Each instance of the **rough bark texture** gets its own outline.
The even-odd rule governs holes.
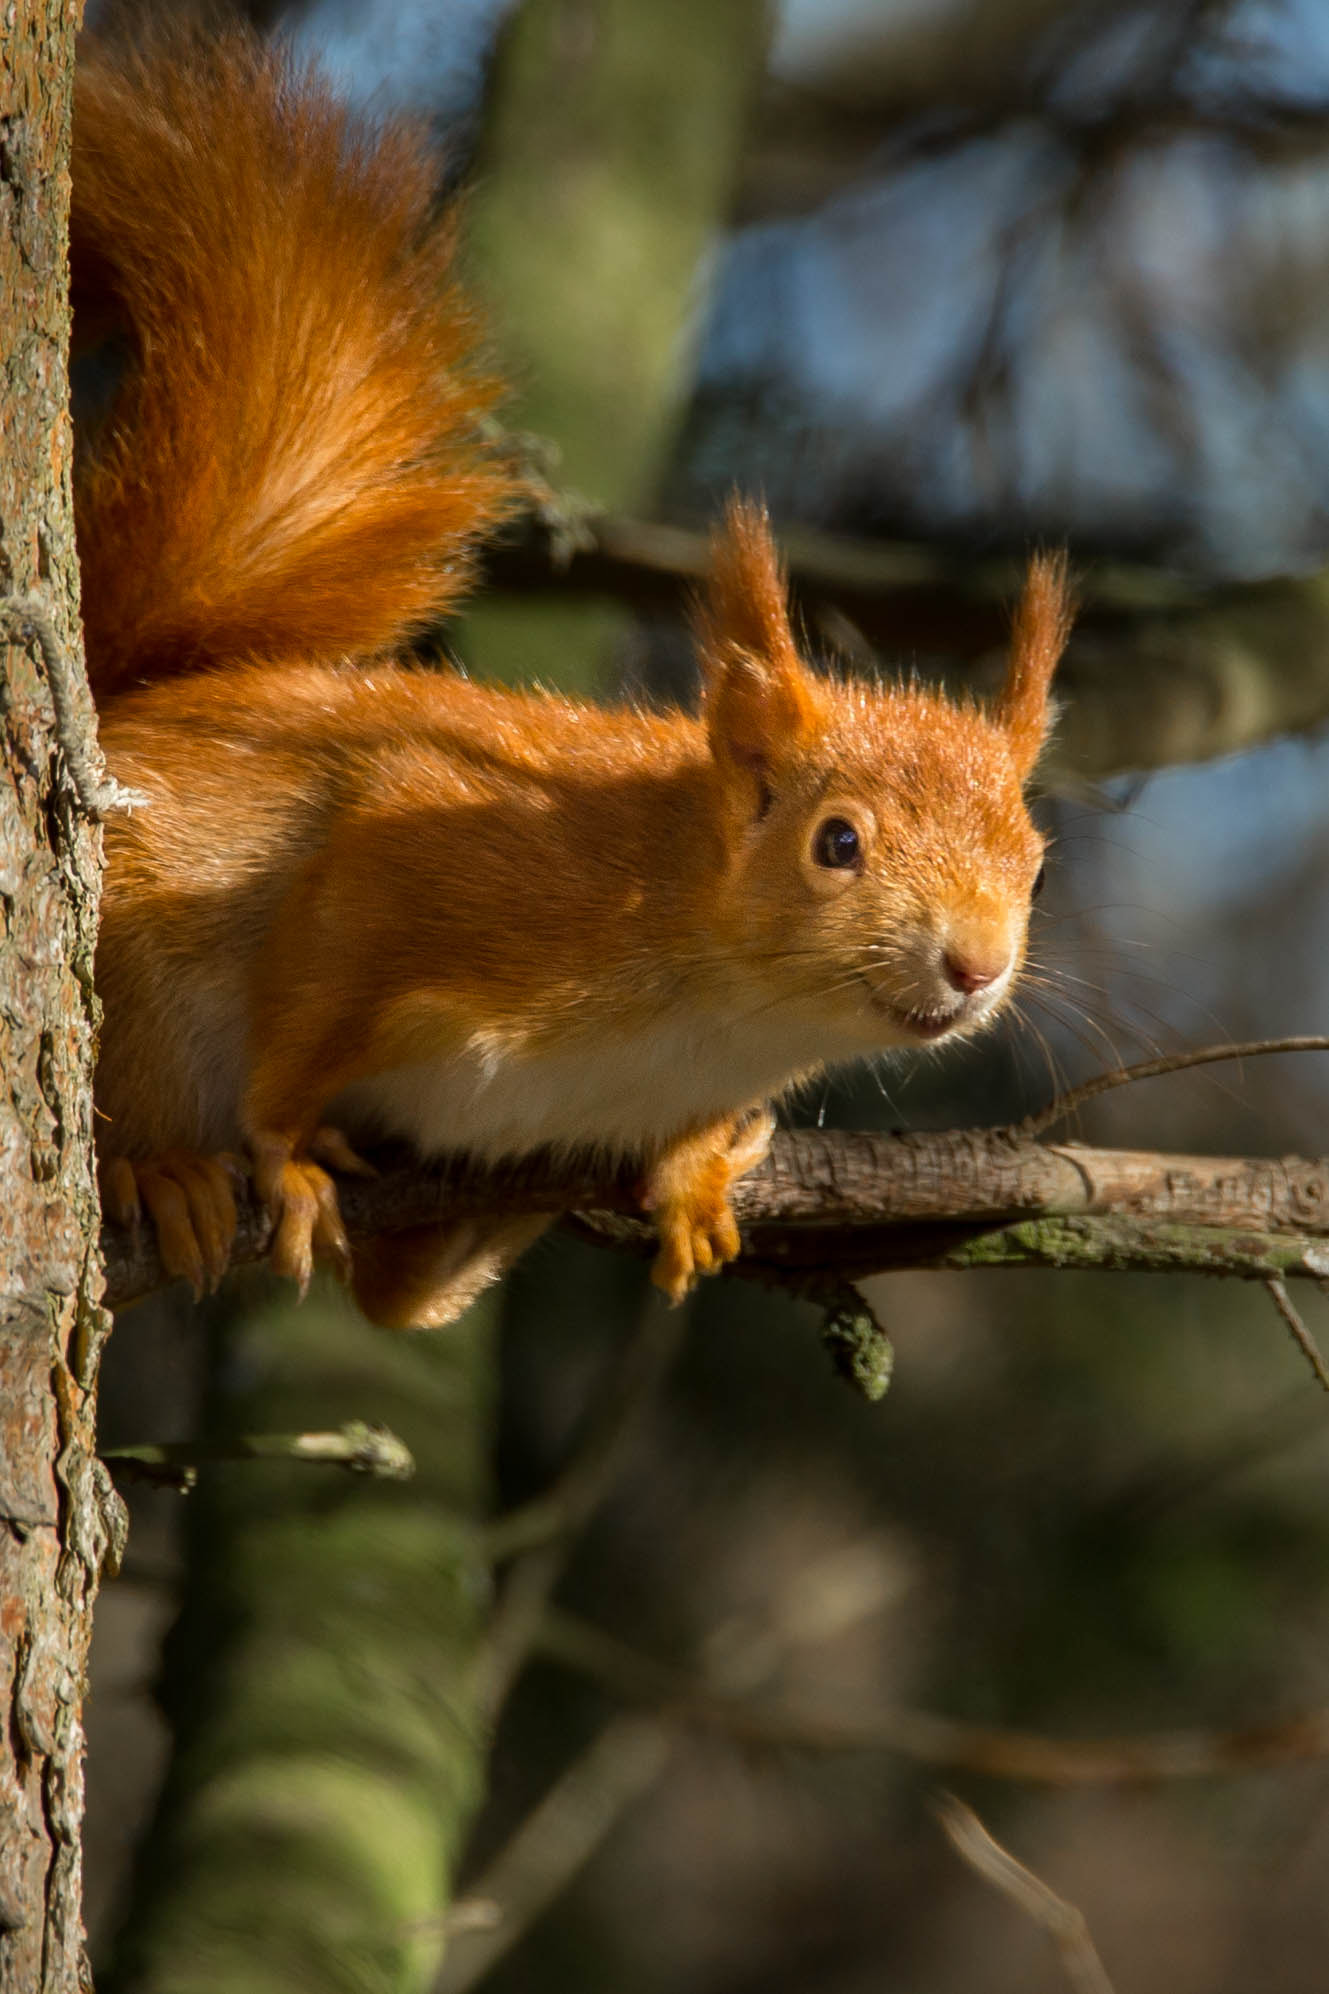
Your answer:
[[[78,0],[17,0],[0,27],[0,650],[3,661],[3,773],[0,782],[0,1458],[0,1972],[4,1994],[70,1994],[86,1982],[81,1911],[82,1699],[92,1599],[117,1504],[92,1453],[92,1390],[102,1322],[91,1145],[90,1077],[94,1019],[90,981],[100,840],[77,813],[54,742],[53,712],[42,650],[11,605],[36,598],[64,642],[77,628],[77,586],[70,505],[65,260],[69,95]]]

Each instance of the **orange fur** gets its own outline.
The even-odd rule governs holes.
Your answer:
[[[823,705],[798,655],[788,621],[786,583],[762,508],[735,498],[712,540],[712,567],[708,592],[695,608],[694,624],[705,675],[707,732],[717,760],[748,771],[762,794],[773,765],[815,732]]]
[[[1074,611],[1065,552],[1039,553],[1031,557],[1023,592],[1014,617],[1007,680],[997,705],[997,715],[1012,740],[1018,767],[1027,776],[1037,759],[1048,726],[1048,693],[1051,680],[1069,637]]]
[[[430,226],[437,171],[423,133],[401,122],[379,128],[341,105],[326,86],[236,29],[211,42],[161,30],[139,51],[92,49],[77,76],[71,237],[78,303],[100,333],[120,315],[132,341],[127,376],[96,452],[81,461],[76,493],[90,667],[103,694],[123,682],[242,657],[369,655],[390,650],[454,605],[468,583],[473,546],[514,506],[514,477],[477,434],[499,388],[476,363],[475,325],[453,274],[454,229]]]
[[[110,160],[107,118],[127,86],[118,72],[95,71],[78,158],[83,226],[126,230],[121,275],[141,354],[82,484],[92,655],[101,690],[137,675],[156,680],[110,704],[102,736],[113,773],[150,801],[111,827],[98,979],[106,1014],[97,1084],[109,1190],[125,1217],[146,1203],[176,1266],[203,1286],[224,1264],[226,1172],[199,1162],[245,1147],[276,1220],[275,1264],[304,1282],[315,1254],[348,1257],[328,1165],[353,1162],[347,1145],[387,1136],[496,1161],[538,1148],[591,1149],[638,1164],[662,1237],[655,1278],[673,1297],[737,1249],[728,1188],[765,1146],[765,1101],[829,1062],[968,1034],[996,1015],[1018,971],[1041,848],[1020,791],[1042,731],[1056,621],[1046,581],[1031,581],[1004,690],[992,713],[911,686],[838,684],[811,673],[796,649],[769,525],[758,507],[734,503],[716,536],[713,578],[697,620],[707,692],[704,716],[654,715],[487,687],[374,659],[428,607],[448,602],[469,541],[503,511],[509,488],[469,439],[491,390],[463,371],[439,385],[440,361],[471,352],[469,326],[446,290],[435,330],[423,329],[420,153],[394,126],[370,144],[314,83],[231,41],[216,60],[174,53],[135,70],[125,171]],[[354,1251],[352,1279],[379,1321],[445,1321],[539,1228],[522,1218],[430,1229]],[[170,219],[240,216],[253,201],[265,285],[224,265],[220,233],[191,262]]]

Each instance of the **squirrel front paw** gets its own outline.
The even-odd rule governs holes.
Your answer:
[[[268,1260],[274,1272],[295,1280],[302,1299],[307,1292],[316,1257],[329,1260],[342,1281],[349,1280],[353,1256],[341,1217],[337,1189],[319,1158],[346,1173],[373,1176],[373,1168],[358,1157],[341,1132],[323,1127],[298,1151],[294,1139],[268,1130],[253,1135],[249,1142],[255,1186],[274,1226]]]
[[[765,1109],[747,1117],[730,1118],[678,1143],[659,1158],[649,1174],[643,1203],[654,1213],[660,1244],[652,1269],[652,1280],[675,1305],[683,1300],[699,1276],[714,1272],[738,1255],[742,1244],[728,1194],[734,1181],[756,1165],[766,1153],[774,1126],[774,1117]]]
[[[137,1228],[146,1211],[153,1224],[162,1268],[170,1278],[188,1280],[196,1300],[217,1288],[228,1267],[237,1224],[233,1182],[245,1174],[240,1158],[225,1153],[214,1155],[175,1150],[139,1163],[120,1156],[108,1160],[101,1170],[102,1209],[114,1222]]]

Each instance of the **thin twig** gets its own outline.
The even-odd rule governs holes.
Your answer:
[[[486,1549],[495,1562],[518,1555],[493,1622],[487,1652],[482,1700],[491,1719],[496,1715],[531,1651],[550,1600],[565,1567],[573,1539],[600,1505],[620,1470],[628,1446],[680,1347],[687,1329],[687,1312],[667,1309],[659,1297],[648,1297],[637,1331],[617,1356],[566,1469],[542,1496],[494,1523],[486,1534]]]
[[[1038,1136],[1089,1101],[1123,1085],[1204,1065],[1264,1055],[1305,1051],[1329,1051],[1329,1036],[1300,1035],[1274,1039],[1210,1045],[1104,1072],[1058,1096],[1042,1110],[1015,1124],[1012,1133],[1019,1138],[1028,1139]]]
[[[907,1706],[890,1706],[864,1712],[837,1710],[807,1711],[778,1701],[726,1693],[704,1677],[655,1661],[567,1612],[551,1610],[539,1630],[538,1649],[548,1659],[594,1679],[618,1698],[648,1705],[752,1747],[813,1752],[889,1753],[929,1767],[1058,1788],[1140,1786],[1175,1780],[1214,1777],[1329,1759],[1329,1708],[1229,1733],[1192,1730],[1098,1739],[1055,1739],[1037,1734],[977,1725]]]
[[[1265,1284],[1277,1310],[1309,1364],[1316,1379],[1325,1391],[1329,1393],[1329,1371],[1310,1330],[1292,1300],[1285,1283],[1279,1276],[1272,1276]]]
[[[535,1648],[554,1592],[567,1565],[567,1547],[559,1541],[529,1550],[514,1562],[491,1622],[482,1662],[477,1701],[483,1718],[492,1730],[511,1690]]]
[[[387,1428],[354,1420],[333,1431],[316,1431],[290,1435],[260,1434],[213,1441],[202,1439],[180,1442],[144,1443],[105,1451],[101,1457],[116,1479],[142,1480],[187,1491],[195,1485],[199,1466],[217,1463],[280,1460],[341,1467],[349,1471],[398,1480],[408,1479],[416,1472],[414,1459],[404,1442]]]
[[[502,1922],[502,1908],[494,1899],[472,1894],[457,1901],[443,1917],[445,1933],[450,1937],[460,1933],[487,1932],[496,1929]]]
[[[493,1899],[469,1893],[441,1912],[400,1921],[391,1928],[395,1938],[427,1938],[441,1936],[449,1940],[458,1934],[490,1933],[501,1926],[504,1920],[503,1908]],[[354,1936],[361,1939],[367,1936],[377,1939],[382,1937],[381,1929],[375,1926],[368,1935],[361,1928]]]
[[[499,1899],[504,1911],[501,1935],[487,1947],[482,1961],[468,1944],[458,1963],[452,1954],[441,1984],[448,1994],[473,1984],[515,1942],[593,1854],[624,1809],[665,1772],[679,1730],[676,1716],[654,1712],[625,1727],[623,1719],[607,1727],[585,1757],[578,1760],[551,1795],[521,1824],[475,1888]],[[819,1611],[808,1603],[801,1571],[770,1612],[754,1620],[749,1615],[714,1628],[708,1648],[724,1648],[724,1681],[751,1685],[767,1680],[793,1648],[825,1637],[830,1628],[842,1633],[881,1604],[880,1586],[863,1572],[859,1545],[846,1547],[849,1570],[841,1567],[833,1606],[824,1595]],[[520,1575],[550,1550],[529,1553],[517,1568]],[[828,1560],[816,1568],[826,1578]]]
[[[671,1726],[649,1717],[614,1717],[531,1812],[467,1894],[496,1902],[502,1909],[502,1922],[490,1931],[474,1931],[451,1946],[433,1994],[460,1994],[477,1985],[528,1931],[602,1845],[627,1809],[659,1781],[667,1766],[677,1736]]]
[[[577,1532],[597,1507],[616,1477],[639,1422],[676,1356],[686,1333],[686,1316],[653,1296],[648,1298],[638,1332],[624,1345],[589,1416],[570,1462],[543,1494],[494,1521],[485,1534],[485,1550],[494,1563]]]
[[[1048,1933],[1074,1994],[1113,1994],[1112,1985],[1092,1941],[1085,1917],[1078,1907],[1061,1897],[995,1839],[976,1814],[953,1794],[942,1792],[932,1797],[931,1808],[948,1841],[962,1861]]]

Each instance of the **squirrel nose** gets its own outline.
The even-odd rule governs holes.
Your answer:
[[[972,995],[996,982],[1006,970],[1009,958],[998,960],[948,948],[942,959],[942,969],[946,980],[953,989],[966,995]]]

